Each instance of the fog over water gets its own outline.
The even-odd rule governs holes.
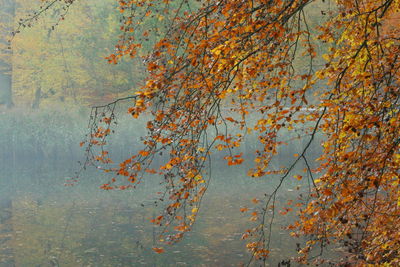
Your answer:
[[[242,166],[228,167],[219,154],[213,160],[211,183],[203,201],[196,224],[183,241],[166,249],[165,253],[157,254],[152,251],[152,246],[158,246],[157,239],[160,229],[150,223],[151,218],[161,213],[163,203],[154,204],[163,188],[157,175],[146,177],[137,189],[124,191],[103,191],[99,186],[110,179],[110,175],[92,167],[81,174],[79,181],[73,186],[64,186],[67,181],[80,167],[79,161],[84,159],[84,150],[78,146],[84,136],[87,119],[86,114],[78,115],[43,112],[39,114],[1,114],[1,142],[0,203],[1,215],[0,266],[188,266],[236,266],[241,262],[246,263],[250,259],[241,236],[252,224],[249,214],[240,212],[240,208],[253,206],[252,198],[261,198],[273,190],[278,181],[278,177],[252,179],[245,174],[252,163],[253,150],[257,140],[251,135],[241,150],[246,160]],[[140,147],[139,138],[144,133],[142,121],[135,121],[121,115],[115,135],[111,137],[109,149],[117,160],[121,160]],[[292,214],[275,219],[272,237],[272,248],[270,263],[274,266],[279,262],[296,255],[296,243],[301,241],[291,238],[283,228],[287,226]],[[291,178],[284,185],[277,199],[278,206],[287,202],[308,186],[296,190],[297,179]],[[288,164],[302,144],[293,142],[288,145],[274,164],[278,166]],[[75,120],[69,122],[67,117]]]

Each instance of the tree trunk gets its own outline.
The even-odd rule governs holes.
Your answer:
[[[12,73],[13,69],[12,62],[12,49],[6,48],[9,46],[8,39],[10,38],[13,27],[14,20],[15,14],[15,0],[0,0],[0,5],[2,10],[0,14],[0,46],[5,52],[0,58],[0,104],[4,104],[7,108],[11,108],[14,105],[12,97]]]
[[[5,105],[7,108],[11,108],[14,104],[12,98],[12,77],[11,72],[12,74],[12,69],[11,65],[1,64],[4,62],[1,62],[0,65],[0,104]]]
[[[32,105],[32,109],[38,109],[39,107],[42,95],[41,92],[41,87],[38,87],[35,92],[34,101],[33,99]]]

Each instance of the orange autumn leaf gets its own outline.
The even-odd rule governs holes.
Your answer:
[[[159,254],[162,253],[164,253],[166,251],[162,248],[155,247],[151,248],[154,249],[152,250]]]
[[[144,157],[149,155],[150,154],[149,151],[146,151],[143,150],[139,151],[139,154]]]

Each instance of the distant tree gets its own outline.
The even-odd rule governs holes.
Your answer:
[[[162,242],[169,243],[178,242],[194,223],[209,180],[206,170],[214,149],[226,151],[225,160],[229,166],[243,163],[243,156],[235,152],[242,142],[246,132],[256,132],[259,144],[255,154],[255,166],[248,172],[251,177],[264,177],[270,174],[281,174],[278,185],[272,194],[254,202],[262,206],[254,209],[251,219],[260,223],[246,231],[243,238],[249,240],[247,246],[253,258],[264,262],[270,251],[271,226],[275,216],[275,201],[284,180],[293,175],[301,181],[302,176],[292,172],[297,164],[304,162],[312,189],[299,212],[297,221],[290,226],[293,236],[302,235],[310,238],[305,246],[299,249],[299,262],[305,262],[311,259],[323,260],[322,255],[313,255],[313,247],[323,249],[329,242],[342,243],[350,255],[341,263],[349,265],[383,264],[395,266],[400,264],[400,191],[399,182],[400,176],[399,39],[400,28],[389,26],[400,9],[400,0],[339,0],[332,2],[305,0],[271,0],[245,1],[241,0],[199,1],[194,5],[187,0],[174,1],[118,0],[121,17],[121,35],[115,52],[108,57],[109,63],[118,63],[125,55],[134,57],[142,42],[151,33],[139,31],[143,19],[147,17],[157,18],[161,21],[168,14],[174,14],[165,24],[169,30],[154,46],[152,53],[145,58],[149,75],[143,88],[133,97],[135,104],[128,110],[134,118],[149,112],[154,116],[147,124],[148,134],[144,139],[144,148],[127,160],[106,170],[117,174],[110,182],[103,185],[104,189],[125,188],[136,186],[147,172],[161,175],[165,180],[165,213],[153,219],[154,223],[163,227]],[[92,157],[93,145],[103,146],[110,131],[115,101],[108,105],[94,109],[92,129],[87,146],[89,159],[103,164],[111,163],[106,150]],[[304,129],[304,150],[297,154],[290,166],[279,170],[271,170],[270,163],[284,142],[280,133],[284,130]],[[308,154],[318,132],[324,134],[323,151],[318,160],[320,167],[312,168]],[[320,24],[310,23],[309,9],[317,10],[325,18]],[[165,150],[169,156],[166,161],[155,167],[155,158]],[[255,122],[248,120],[249,114],[259,116]],[[232,128],[243,131],[239,134],[231,134]],[[316,45],[323,45],[325,49],[317,49]],[[163,248],[155,248],[155,252],[162,252]]]
[[[1,8],[0,11],[0,104],[4,104],[7,108],[11,108],[14,105],[12,95],[12,74],[13,70],[12,59],[12,49],[8,49],[9,41],[11,37],[9,33],[12,31],[14,23],[15,11],[16,4],[14,0],[1,0],[0,3]]]

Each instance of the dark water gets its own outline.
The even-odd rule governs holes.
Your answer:
[[[181,243],[171,246],[163,246],[167,251],[161,255],[153,252],[159,229],[153,226],[149,221],[154,216],[159,214],[161,208],[151,205],[160,189],[157,180],[152,177],[145,180],[141,187],[133,191],[104,191],[98,188],[106,179],[102,173],[95,170],[87,171],[78,184],[72,187],[64,186],[65,180],[79,167],[67,161],[52,163],[38,160],[24,163],[14,162],[1,165],[0,181],[0,266],[237,266],[241,263],[247,263],[249,256],[245,248],[245,241],[241,240],[242,233],[252,225],[249,214],[240,213],[240,208],[244,206],[253,206],[250,200],[272,190],[274,182],[263,180],[253,180],[245,176],[245,170],[238,169],[217,171],[206,194],[194,228]],[[278,218],[274,229],[270,264],[275,267],[278,262],[296,255],[295,240],[291,240],[287,232],[280,228],[288,224],[287,217]],[[285,203],[293,187],[288,183],[278,200]]]

